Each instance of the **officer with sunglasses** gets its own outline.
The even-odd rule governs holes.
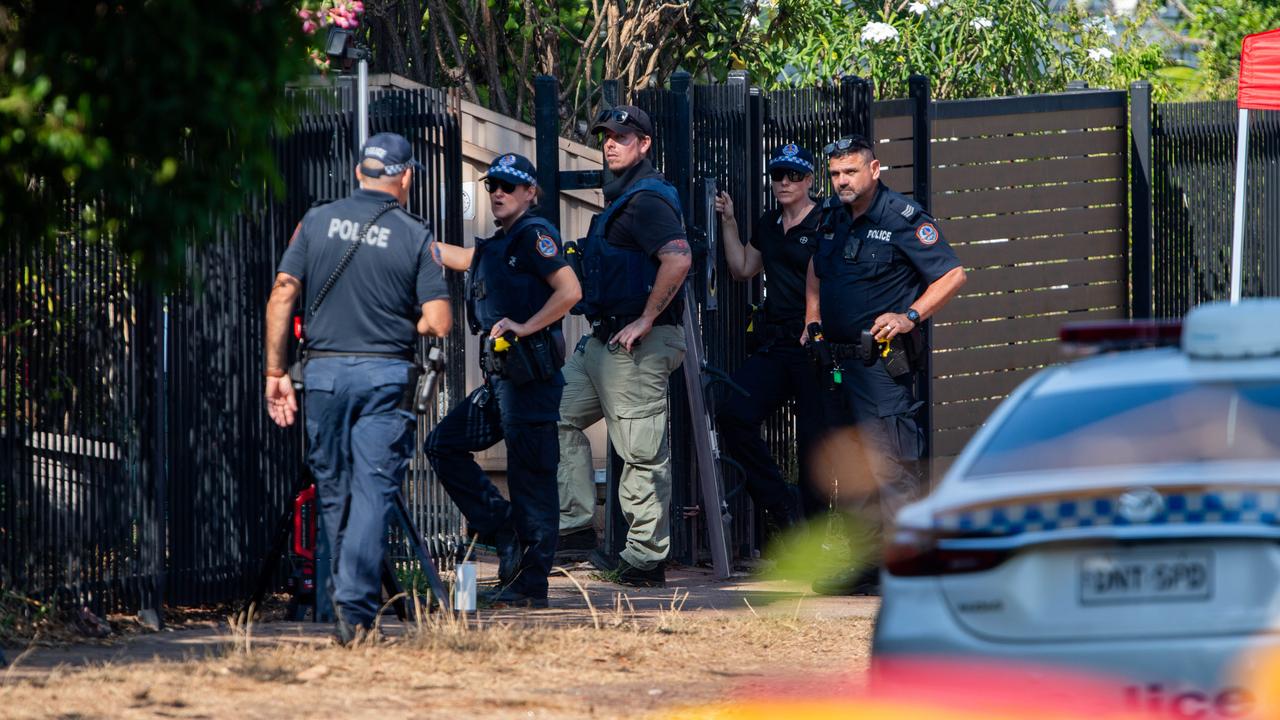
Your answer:
[[[805,285],[808,266],[818,244],[818,226],[823,210],[811,196],[814,179],[814,157],[808,150],[791,143],[776,147],[768,164],[772,192],[779,206],[759,216],[747,244],[740,242],[732,198],[722,191],[715,201],[720,216],[727,265],[734,280],[749,280],[764,271],[766,287],[766,303],[754,312],[746,332],[749,355],[733,377],[749,394],[733,393],[718,413],[717,420],[727,454],[744,467],[746,486],[756,506],[763,510],[766,528],[772,531],[790,526],[801,517],[819,514],[828,506],[810,478],[810,451],[826,427],[821,385],[804,348],[795,342],[803,331],[805,312]],[[799,503],[760,434],[761,423],[791,398],[796,401],[797,439],[800,474]]]
[[[676,191],[647,160],[654,129],[646,112],[633,106],[621,106],[600,114],[591,131],[604,134],[603,156],[614,178],[602,188],[607,205],[592,221],[583,249],[583,312],[592,323],[591,335],[585,336],[565,366],[566,385],[560,410],[560,456],[561,532],[567,540],[595,542],[592,520],[595,503],[590,444],[582,431],[604,417],[610,440],[624,463],[619,483],[619,506],[629,525],[625,547],[617,560],[595,550],[590,561],[616,582],[637,586],[664,586],[664,562],[670,547],[668,510],[671,499],[671,468],[667,432],[668,380],[685,355],[681,291],[692,260]]]
[[[899,509],[921,493],[920,462],[924,437],[916,419],[921,404],[917,388],[919,359],[926,351],[918,327],[953,298],[966,279],[964,269],[934,221],[919,205],[880,182],[881,167],[871,144],[861,136],[849,136],[827,145],[828,171],[836,196],[827,202],[817,251],[809,266],[806,291],[806,323],[820,323],[826,340],[834,351],[859,349],[862,332],[870,330],[877,342],[890,341],[894,347],[915,347],[915,362],[904,368],[874,357],[868,365],[851,352],[831,370],[833,383],[854,426],[863,462],[842,464],[841,471],[864,472],[879,493],[882,527],[889,527]],[[814,583],[814,591],[823,594],[871,594],[878,590],[878,571],[853,567],[847,572]],[[842,486],[858,487],[857,478],[845,478]],[[809,341],[807,329],[800,342]]]
[[[496,605],[547,608],[548,579],[557,545],[559,504],[555,473],[559,457],[556,429],[563,385],[564,342],[560,327],[563,316],[582,298],[578,278],[566,261],[557,228],[533,213],[539,196],[534,165],[521,155],[507,154],[494,159],[484,180],[498,231],[469,249],[435,242],[431,251],[437,262],[454,271],[467,271],[467,306],[470,329],[480,337],[485,383],[441,420],[427,438],[425,452],[437,476],[474,531],[495,543],[500,561],[498,587],[485,598]],[[473,458],[473,454],[504,440],[508,451],[507,477],[510,501],[504,499]]]

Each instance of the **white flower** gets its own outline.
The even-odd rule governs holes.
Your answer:
[[[880,22],[870,22],[863,29],[860,36],[862,41],[876,44],[894,40],[898,37],[899,33],[892,25]]]
[[[921,2],[912,2],[907,8],[909,12],[919,15],[923,15],[929,8],[929,6]]]
[[[937,9],[936,8],[944,4],[945,0],[928,0],[928,7]]]
[[[978,17],[971,21],[970,25],[977,30],[987,30],[994,26],[994,21],[985,17]]]
[[[1090,60],[1097,61],[1110,60],[1114,55],[1113,51],[1107,48],[1095,48],[1088,51],[1088,56]]]
[[[1084,20],[1084,25],[1087,29],[1098,30],[1109,37],[1116,37],[1118,33],[1113,21],[1108,17],[1092,17]]]

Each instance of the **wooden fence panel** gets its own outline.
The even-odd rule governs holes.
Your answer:
[[[1006,395],[1044,366],[1060,360],[1057,336],[1062,323],[1123,317],[1128,314],[1127,249],[1127,96],[1124,92],[1090,91],[1057,95],[936,103],[932,131],[932,209],[944,234],[966,267],[970,281],[933,322],[932,390],[933,416],[931,447],[936,479]]]

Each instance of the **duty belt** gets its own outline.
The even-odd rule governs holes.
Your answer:
[[[365,357],[403,360],[409,362],[414,362],[415,356],[414,352],[410,350],[398,353],[384,352],[327,351],[321,351],[309,350],[305,352],[307,360],[321,358],[344,357]]]

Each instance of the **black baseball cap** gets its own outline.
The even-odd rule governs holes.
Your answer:
[[[780,169],[793,170],[808,174],[814,172],[814,159],[812,153],[794,143],[790,143],[777,147],[768,163],[768,170]]]
[[[623,105],[601,111],[597,117],[591,129],[592,134],[603,133],[606,129],[621,133],[626,132],[636,132],[649,136],[653,135],[653,126],[650,118],[646,112],[638,107],[630,105]]]
[[[373,178],[398,175],[411,166],[421,168],[422,166],[413,156],[412,149],[408,141],[401,134],[389,133],[379,133],[368,138],[361,151],[361,172],[364,176]],[[377,160],[383,163],[383,167],[374,169],[364,166],[364,160]]]
[[[489,177],[506,180],[514,184],[523,184],[536,185],[536,169],[532,162],[524,156],[517,154],[504,154],[494,159],[489,168],[487,174],[479,178],[482,180]]]

